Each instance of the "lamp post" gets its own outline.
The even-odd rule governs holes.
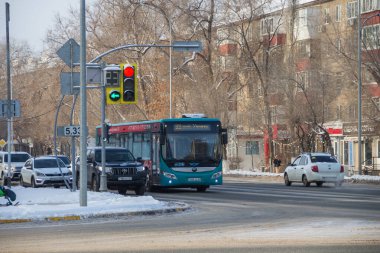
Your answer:
[[[170,47],[169,50],[169,85],[170,107],[170,111],[169,115],[171,119],[172,117],[172,47]],[[169,25],[170,35],[169,42],[171,46],[172,44],[172,20],[170,17],[169,21]]]
[[[362,46],[361,48],[362,40],[362,26],[364,26],[367,21],[372,18],[378,16],[380,16],[380,13],[375,14],[368,17],[362,22],[361,21],[361,1],[358,1],[358,55],[358,172],[360,176],[362,173],[362,145],[361,141],[362,137],[362,72],[361,68],[362,62]]]

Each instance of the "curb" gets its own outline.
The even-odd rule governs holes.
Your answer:
[[[51,222],[66,221],[71,221],[88,219],[95,218],[102,218],[121,217],[126,216],[126,217],[130,216],[155,215],[172,213],[179,212],[183,212],[191,208],[191,206],[185,203],[177,202],[169,202],[169,206],[172,205],[174,206],[161,209],[142,211],[121,212],[117,213],[96,214],[88,215],[70,215],[66,216],[50,217],[31,219],[0,219],[0,224],[22,223],[38,221],[47,221]]]

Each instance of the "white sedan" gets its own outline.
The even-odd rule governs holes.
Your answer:
[[[337,186],[341,185],[344,179],[344,167],[339,163],[335,157],[330,154],[326,153],[303,153],[296,158],[292,163],[287,166],[284,173],[284,180],[286,186],[290,186],[293,182],[302,182],[307,188],[312,183],[316,183],[316,185],[320,187],[325,183],[333,183]]]
[[[32,158],[27,160],[21,170],[20,181],[20,186],[30,186],[34,188],[41,186],[53,186],[57,188],[61,186],[66,186],[64,179],[68,184],[72,184],[72,174],[71,172],[62,161],[61,159],[53,157],[45,156],[40,157]]]

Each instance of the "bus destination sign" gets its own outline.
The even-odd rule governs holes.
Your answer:
[[[174,124],[173,131],[176,132],[193,131],[209,131],[211,130],[211,126],[208,124]]]

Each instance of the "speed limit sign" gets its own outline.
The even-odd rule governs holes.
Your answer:
[[[64,126],[64,135],[67,136],[80,136],[80,126]]]

